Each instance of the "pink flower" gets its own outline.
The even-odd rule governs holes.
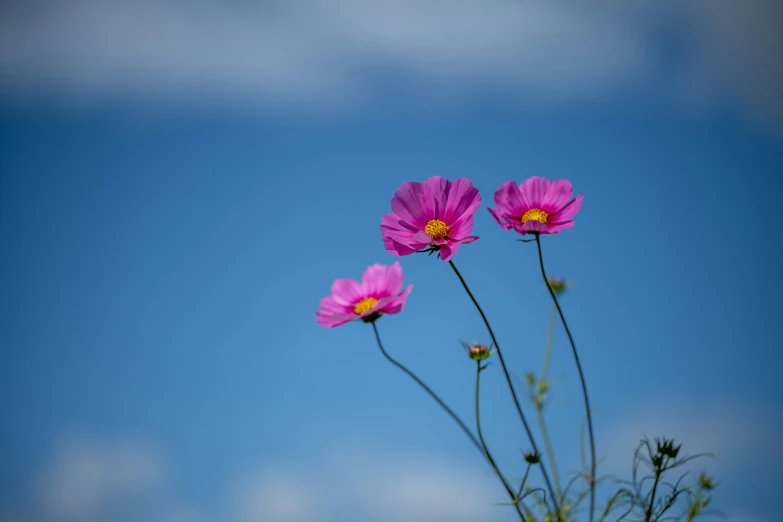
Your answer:
[[[423,183],[417,182],[405,182],[396,192],[391,201],[392,214],[385,215],[380,226],[385,248],[395,256],[404,256],[429,247],[438,247],[442,260],[447,261],[454,256],[460,244],[474,242],[478,237],[469,235],[472,229],[475,213],[481,202],[479,191],[466,178],[460,178],[452,182],[439,176],[433,176]]]
[[[553,234],[574,226],[573,218],[580,209],[583,197],[580,195],[572,199],[572,184],[567,180],[553,181],[539,177],[531,177],[517,187],[515,182],[511,181],[502,184],[494,194],[494,200],[499,209],[487,208],[503,229],[508,230],[512,228],[523,235],[529,232],[537,232],[543,234]]]
[[[375,264],[367,268],[363,274],[361,282],[351,279],[335,279],[331,289],[331,295],[320,300],[320,310],[316,312],[318,323],[325,327],[330,328],[341,325],[356,319],[361,319],[367,322],[373,322],[383,314],[396,314],[402,311],[408,295],[412,291],[413,285],[409,286],[402,292],[403,276],[401,265],[397,262],[390,266]]]

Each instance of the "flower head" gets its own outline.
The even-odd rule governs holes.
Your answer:
[[[703,489],[707,490],[711,490],[716,487],[716,483],[713,478],[709,476],[702,472],[699,477],[699,486]]]
[[[524,454],[524,460],[530,464],[536,464],[540,462],[540,454],[537,452],[527,452],[525,453]]]
[[[544,234],[553,234],[574,226],[573,218],[579,210],[583,199],[581,195],[572,200],[572,184],[567,180],[553,181],[539,177],[531,177],[517,187],[516,182],[510,181],[502,184],[495,192],[494,200],[498,208],[487,208],[495,219],[505,230],[513,229],[522,234],[533,232]]]
[[[438,248],[441,260],[448,261],[454,256],[460,244],[473,242],[479,237],[470,235],[474,220],[474,214],[481,202],[479,191],[466,178],[460,178],[452,182],[439,176],[434,176],[423,182],[405,182],[395,193],[391,201],[392,213],[384,216],[380,227],[385,247],[391,254],[398,256],[409,255],[427,247]]]
[[[401,265],[397,262],[390,266],[375,264],[367,268],[363,274],[361,282],[351,279],[335,279],[331,289],[331,295],[320,300],[320,310],[316,312],[318,323],[325,327],[330,328],[341,325],[356,319],[361,319],[367,322],[373,322],[383,314],[395,314],[400,312],[403,308],[408,295],[412,291],[413,285],[409,286],[402,292],[403,276]]]
[[[487,359],[495,351],[490,349],[487,345],[483,345],[478,343],[474,341],[472,344],[462,343],[465,348],[470,359],[480,361]]]

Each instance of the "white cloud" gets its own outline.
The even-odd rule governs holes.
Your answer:
[[[309,485],[308,489],[301,486],[301,480],[305,477],[293,478],[282,474],[269,474],[255,478],[241,486],[235,511],[240,522],[300,522],[314,520],[317,511],[314,501],[316,496]]]
[[[757,113],[783,119],[783,66],[779,60],[781,8],[776,0],[682,2],[673,0],[603,1],[589,4],[511,0],[272,0],[266,2],[155,0],[30,0],[3,3],[0,9],[0,93],[25,98],[43,96],[85,99],[137,96],[171,99],[212,97],[309,108],[339,107],[372,96],[374,72],[400,72],[418,93],[430,99],[450,98],[484,87],[517,93],[520,99],[553,100],[593,97],[652,81],[702,99],[733,98]],[[681,68],[661,68],[662,38],[678,40]]]
[[[161,459],[157,453],[139,441],[125,441],[113,442],[80,436],[70,436],[62,441],[51,464],[44,474],[41,484],[41,502],[48,520],[88,520],[100,517],[104,510],[113,504],[132,501],[142,495],[160,488],[165,478],[165,470]]]
[[[372,520],[380,522],[421,522],[493,520],[506,514],[507,507],[495,507],[492,503],[505,501],[500,488],[489,475],[482,475],[481,471],[466,469],[454,463],[413,454],[371,453],[354,447],[349,453],[338,449],[309,465],[307,470],[278,469],[264,469],[254,478],[243,482],[238,489],[241,493],[235,500],[235,510],[241,522],[296,522],[303,520],[314,522],[355,519]]]
[[[607,450],[606,471],[627,473],[631,465],[631,456],[640,439],[647,435],[651,440],[662,435],[683,444],[682,452],[690,455],[706,452],[714,454],[718,461],[703,461],[693,463],[697,469],[701,466],[751,470],[755,472],[779,469],[783,462],[783,452],[779,442],[783,433],[783,424],[779,413],[757,404],[744,404],[725,399],[716,399],[707,403],[676,397],[660,397],[654,404],[642,405],[626,415],[605,430],[600,445]]]

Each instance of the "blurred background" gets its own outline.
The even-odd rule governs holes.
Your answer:
[[[436,175],[470,178],[483,194],[473,233],[482,239],[461,249],[454,260],[489,315],[522,392],[525,372],[540,372],[551,303],[539,275],[535,247],[498,228],[486,210],[499,183],[535,175],[570,180],[585,200],[574,229],[542,239],[548,270],[575,283],[562,299],[590,386],[601,472],[629,479],[632,452],[643,435],[676,437],[686,453],[713,451],[719,458],[696,463],[719,480],[713,504],[733,522],[779,521],[783,421],[779,325],[781,236],[778,225],[783,169],[783,10],[776,0],[594,2],[589,5],[518,0],[311,0],[250,2],[239,0],[4,0],[0,5],[0,516],[2,522],[512,521],[502,490],[462,433],[409,379],[382,358],[368,325],[354,323],[330,331],[316,324],[314,311],[336,277],[359,278],[368,264],[398,261],[383,249],[378,224],[399,184]],[[410,366],[471,423],[475,364],[464,356],[459,340],[489,342],[482,322],[447,265],[431,256],[399,258],[413,291],[403,312],[377,323],[388,351]],[[562,473],[579,470],[582,403],[577,375],[562,328],[555,333],[549,425]],[[506,474],[519,477],[525,468],[520,452],[529,450],[497,363],[483,373],[483,428]]]

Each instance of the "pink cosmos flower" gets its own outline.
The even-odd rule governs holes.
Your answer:
[[[581,207],[583,197],[580,195],[572,199],[572,184],[567,180],[554,181],[539,177],[531,177],[517,187],[515,182],[511,181],[502,184],[494,194],[494,200],[499,209],[487,208],[503,229],[508,230],[513,229],[522,234],[533,232],[544,234],[553,234],[574,226],[573,219]]]
[[[393,213],[385,215],[380,226],[385,248],[392,254],[398,256],[409,255],[427,247],[438,247],[442,261],[449,261],[455,254],[460,244],[473,242],[479,237],[470,235],[474,220],[474,214],[481,202],[480,193],[468,179],[460,178],[452,182],[440,176],[434,176],[423,182],[405,182],[396,192],[390,203]]]
[[[414,285],[409,286],[402,292],[403,276],[401,265],[397,262],[390,266],[375,264],[367,268],[363,274],[361,282],[351,279],[335,279],[331,289],[331,295],[320,300],[320,309],[317,313],[317,322],[326,328],[332,328],[346,323],[356,319],[362,319],[368,322],[374,321],[382,314],[395,314],[401,312],[408,296]]]

